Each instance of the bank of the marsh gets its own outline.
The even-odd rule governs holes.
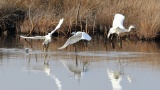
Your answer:
[[[0,29],[2,34],[4,31],[9,29],[9,33],[29,33],[44,34],[54,29],[60,18],[64,17],[64,22],[61,28],[57,32],[61,35],[65,35],[73,31],[78,30],[82,30],[92,34],[99,33],[103,33],[109,30],[110,26],[111,27],[114,14],[119,13],[123,14],[126,18],[124,24],[127,29],[131,24],[136,26],[137,28],[133,31],[129,33],[130,37],[137,37],[141,39],[152,39],[157,38],[160,36],[159,31],[160,33],[160,7],[160,1],[158,0],[151,0],[153,1],[147,0],[0,0],[0,13]],[[29,9],[30,6],[30,11]],[[15,32],[13,31],[16,30]]]

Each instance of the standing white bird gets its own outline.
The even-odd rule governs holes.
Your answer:
[[[79,32],[74,33],[76,32],[72,33],[74,35],[70,37],[63,46],[58,49],[63,49],[67,47],[68,45],[73,44],[81,40],[85,40],[90,41],[91,39],[91,38],[88,34],[84,32],[78,31]],[[75,46],[75,50],[76,52],[76,48]]]
[[[118,34],[118,37],[120,33],[129,32],[133,29],[131,28],[135,28],[135,26],[131,25],[127,30],[123,25],[123,21],[124,23],[125,16],[121,14],[115,14],[112,26],[112,29],[111,27],[108,33],[108,37],[107,35],[108,39],[110,35],[111,34],[115,33]]]
[[[44,39],[44,42],[42,43],[45,47],[46,51],[47,50],[49,46],[49,42],[51,42],[51,37],[54,32],[58,29],[59,29],[61,25],[63,22],[63,18],[61,19],[60,20],[58,24],[55,29],[46,35],[44,36],[40,36],[26,37],[21,35],[20,37],[22,38],[29,39]]]

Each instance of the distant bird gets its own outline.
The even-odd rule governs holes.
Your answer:
[[[85,40],[90,41],[91,39],[91,38],[88,34],[84,32],[79,31],[77,32],[72,32],[73,36],[70,37],[63,46],[58,49],[63,49],[67,47],[68,45],[73,44],[81,40]],[[75,46],[75,50],[76,52],[76,48]]]
[[[44,39],[44,42],[42,43],[44,46],[46,50],[47,50],[49,46],[49,42],[51,42],[51,37],[54,32],[58,29],[60,28],[61,24],[62,24],[64,19],[63,18],[61,19],[60,20],[58,24],[55,29],[46,35],[44,36],[40,36],[26,37],[21,35],[20,37],[22,38],[29,39]]]
[[[125,16],[124,16],[121,14],[115,14],[112,26],[112,29],[111,27],[108,33],[108,36],[107,36],[109,39],[110,34],[114,34],[114,33],[118,35],[118,37],[120,33],[129,32],[133,29],[131,28],[135,28],[135,26],[131,25],[127,30],[123,25],[123,21],[124,23]]]

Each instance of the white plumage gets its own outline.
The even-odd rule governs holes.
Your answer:
[[[91,39],[91,38],[88,34],[84,32],[79,31],[75,33],[74,34],[74,35],[69,38],[63,46],[58,49],[63,49],[67,47],[68,45],[73,44],[81,40],[85,40],[90,41]]]
[[[135,28],[135,26],[131,25],[127,30],[123,25],[123,21],[124,23],[125,16],[124,16],[121,14],[115,14],[114,19],[112,25],[112,29],[111,27],[108,33],[108,37],[107,35],[108,39],[110,35],[111,34],[115,33],[119,35],[120,33],[129,32],[130,32],[132,28]]]
[[[63,18],[61,19],[60,20],[58,24],[55,29],[46,35],[44,36],[40,36],[26,37],[21,35],[20,37],[22,38],[29,39],[44,39],[43,46],[45,44],[49,44],[47,43],[51,42],[51,37],[54,32],[58,29],[59,29],[61,25],[63,22]]]

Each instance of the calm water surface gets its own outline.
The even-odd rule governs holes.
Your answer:
[[[82,43],[78,43],[77,48],[78,46],[78,53],[76,54],[72,45],[63,50],[58,50],[57,48],[63,45],[66,40],[65,38],[54,38],[50,45],[48,52],[43,52],[42,47],[42,42],[44,41],[38,40],[32,40],[25,41],[24,39],[4,38],[0,41],[1,45],[0,46],[0,90],[160,90],[160,43],[150,42],[141,42],[123,41],[123,45],[121,49],[116,43],[114,49],[110,43],[104,43],[104,40],[102,38],[98,39],[92,39],[88,47],[84,47]],[[26,48],[30,48],[29,53],[26,53]]]

